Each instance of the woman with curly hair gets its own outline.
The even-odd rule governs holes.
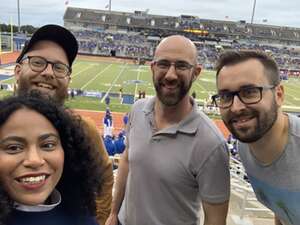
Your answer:
[[[10,97],[0,101],[0,225],[57,225],[96,225],[95,214],[95,195],[100,192],[102,179],[101,160],[96,150],[92,150],[91,142],[84,132],[80,118],[74,115],[68,110],[38,96],[25,96],[21,97]]]

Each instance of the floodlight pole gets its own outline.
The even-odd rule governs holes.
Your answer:
[[[17,0],[17,4],[18,16],[18,31],[20,34],[20,4],[19,0]]]
[[[109,0],[109,12],[111,12],[111,0]]]
[[[254,17],[255,13],[256,5],[256,0],[254,0],[253,5],[253,7],[251,19],[251,24],[253,24]]]

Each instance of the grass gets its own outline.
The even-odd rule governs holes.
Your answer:
[[[72,79],[70,84],[70,88],[77,89],[81,89],[87,91],[93,91],[102,92],[104,95],[108,93],[119,93],[120,88],[122,88],[124,94],[129,94],[137,97],[139,90],[145,91],[147,96],[151,96],[155,95],[155,91],[153,87],[151,70],[149,66],[142,66],[123,63],[97,62],[92,62],[84,60],[77,60],[73,67]],[[195,90],[198,102],[202,102],[216,92],[215,89],[215,72],[211,71],[204,71],[194,83],[191,89],[191,93]],[[286,95],[284,106],[284,110],[289,111],[300,112],[300,89],[298,88],[300,84],[300,80],[295,78],[291,78],[287,81],[283,81]],[[72,108],[95,110],[105,111],[106,106],[103,99],[91,97],[77,97],[74,99],[67,101],[67,105]],[[121,112],[125,112],[130,110],[130,105],[121,104],[118,97],[115,98],[111,97],[111,102],[110,107],[112,111]],[[6,91],[0,91],[0,98],[7,95],[12,94]],[[11,84],[15,82],[13,78],[2,82]]]

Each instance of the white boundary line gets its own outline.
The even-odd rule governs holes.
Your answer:
[[[136,83],[134,95],[134,101],[137,95],[137,93],[138,83]],[[137,82],[139,80],[140,76],[140,65],[138,68],[137,77]]]
[[[107,67],[98,73],[95,75],[97,76],[95,76],[91,79],[85,84],[81,87],[79,88],[82,89],[83,89],[87,86],[93,81],[96,79],[104,72],[110,67],[113,65],[111,64],[110,63]]]
[[[102,104],[103,102],[108,94],[109,94],[110,90],[114,87],[113,86],[122,74],[127,66],[127,65],[126,63],[124,67],[123,65],[123,67],[116,78],[115,78],[111,84],[110,88],[107,90],[101,101]]]
[[[88,67],[84,68],[73,75],[71,75],[71,78],[75,78],[77,76],[81,73],[89,69],[95,65],[89,65],[91,66],[86,66]]]
[[[105,111],[102,111],[98,110],[100,111],[95,110],[91,110],[79,109],[72,109],[70,110],[77,111],[85,111],[90,112],[101,113],[105,113]],[[118,114],[123,115],[127,112],[111,112],[114,114]]]
[[[209,92],[204,86],[199,84],[197,80],[196,82],[193,82],[207,93],[209,93]]]

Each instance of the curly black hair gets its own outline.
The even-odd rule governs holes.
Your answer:
[[[84,128],[83,122],[80,117],[72,113],[72,111],[60,105],[58,105],[50,99],[45,99],[36,93],[29,95],[13,97],[9,97],[0,101],[0,129],[12,114],[19,109],[26,108],[38,112],[48,119],[58,132],[60,137],[65,156],[63,172],[62,176],[56,187],[62,195],[63,203],[70,214],[76,213],[80,215],[88,214],[95,215],[96,208],[96,204],[95,200],[96,196],[101,190],[102,177],[103,171],[101,171],[101,157],[98,151],[93,145]],[[4,223],[12,210],[13,202],[0,184],[0,224]]]

